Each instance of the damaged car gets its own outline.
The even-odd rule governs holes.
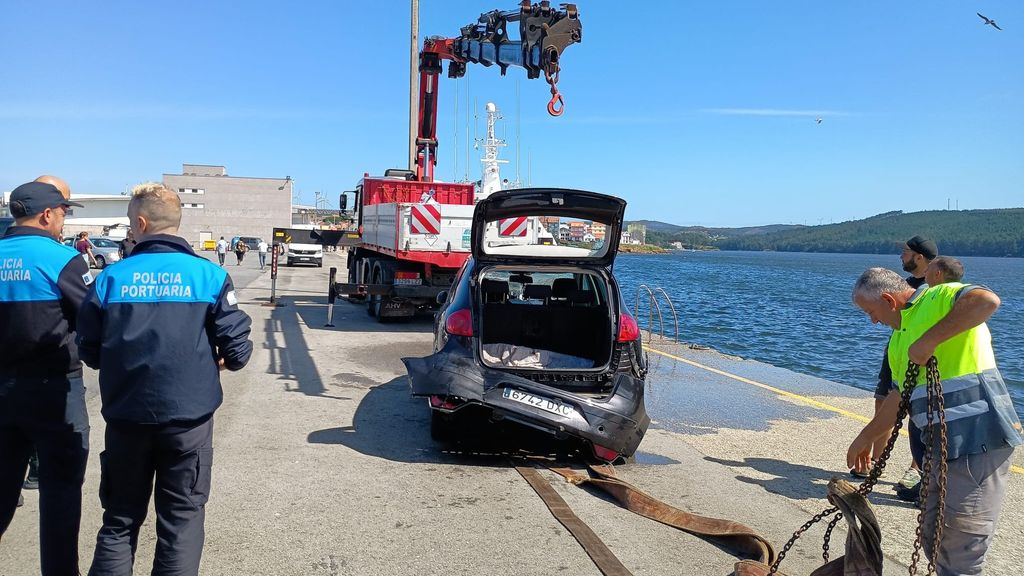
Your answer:
[[[561,439],[581,441],[598,460],[612,462],[635,453],[649,425],[643,397],[647,366],[639,326],[625,306],[612,270],[621,234],[626,203],[620,198],[584,191],[538,188],[497,192],[476,204],[471,234],[471,254],[448,291],[437,296],[442,307],[436,316],[434,354],[423,358],[404,358],[413,395],[427,398],[431,413],[431,433],[438,440],[459,440],[461,418],[470,413],[543,431]]]

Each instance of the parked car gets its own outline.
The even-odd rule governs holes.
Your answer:
[[[584,191],[556,189],[526,189],[494,193],[476,205],[471,234],[471,255],[458,273],[451,289],[437,297],[442,306],[434,326],[434,354],[423,358],[404,358],[413,395],[429,398],[432,435],[439,440],[459,438],[461,416],[483,411],[493,420],[509,421],[586,443],[597,459],[610,462],[634,454],[650,423],[643,400],[647,364],[638,325],[625,305],[611,268],[618,248],[626,202],[618,198]],[[506,224],[533,217],[551,227],[570,222],[575,227],[588,227],[593,221],[606,225],[604,236],[589,243],[501,235],[522,227]]]
[[[100,236],[95,237],[91,236],[88,239],[92,248],[92,252],[95,259],[97,267],[101,269],[120,260],[119,247],[120,239]],[[74,247],[78,239],[77,236],[64,239],[64,244]]]
[[[258,246],[262,239],[258,237],[250,237],[234,236],[231,240],[230,247],[230,251],[233,251],[239,240],[243,241],[247,246],[251,250],[257,250]]]
[[[8,228],[14,224],[15,220],[9,217],[0,217],[0,235],[4,234]]]

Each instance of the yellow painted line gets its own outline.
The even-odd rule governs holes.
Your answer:
[[[812,406],[839,414],[864,423],[870,422],[871,418],[798,394],[794,393],[747,378],[721,370],[662,351],[655,349],[645,344],[644,349],[662,356],[723,376],[757,387],[770,391],[784,397],[790,398]],[[1010,471],[1020,474],[1024,474],[1024,468],[1011,464]],[[907,437],[906,431],[902,428],[900,434]]]

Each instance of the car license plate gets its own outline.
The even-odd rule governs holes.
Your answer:
[[[396,278],[394,281],[394,285],[400,285],[417,286],[422,285],[422,278]]]
[[[509,399],[541,409],[551,413],[563,416],[572,416],[576,411],[572,406],[562,403],[561,401],[535,395],[511,388],[505,388],[503,391],[503,397]]]

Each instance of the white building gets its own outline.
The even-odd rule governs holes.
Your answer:
[[[123,237],[126,233],[129,222],[127,215],[127,207],[131,196],[122,195],[86,194],[78,194],[72,193],[72,200],[84,206],[69,208],[65,221],[64,236],[74,235],[82,231],[86,231],[93,235],[107,235]],[[9,217],[9,202],[11,192],[4,192],[0,204],[0,217]]]

